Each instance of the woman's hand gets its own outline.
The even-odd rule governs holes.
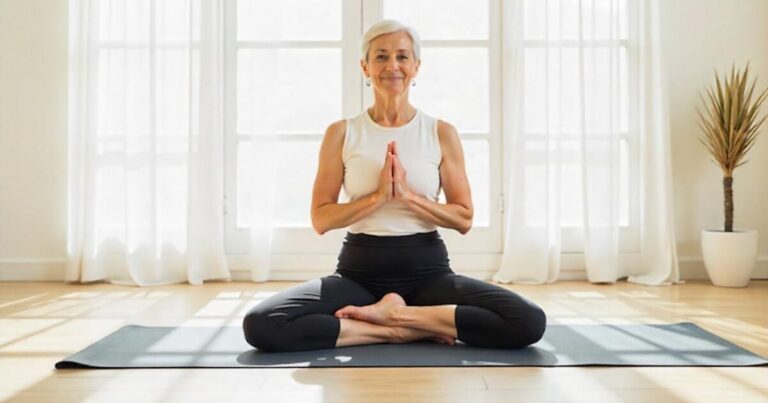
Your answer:
[[[394,199],[394,192],[393,188],[394,184],[393,171],[394,162],[393,145],[393,141],[387,144],[387,154],[386,154],[384,166],[381,171],[379,187],[377,193],[380,199],[385,202]]]
[[[396,142],[392,141],[391,144],[393,159],[393,169],[392,173],[393,179],[393,185],[394,199],[405,202],[412,197],[412,193],[408,187],[406,177],[407,173],[400,162],[397,152],[397,147]]]

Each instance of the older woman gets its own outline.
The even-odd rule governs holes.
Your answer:
[[[421,65],[419,37],[413,29],[393,20],[383,20],[371,27],[363,36],[361,66],[367,85],[373,87],[375,99],[374,105],[353,118],[336,122],[329,126],[321,147],[311,209],[313,226],[319,234],[338,228],[348,228],[335,273],[279,292],[253,308],[244,319],[245,338],[252,346],[264,351],[293,351],[378,343],[401,343],[424,339],[453,345],[456,339],[471,345],[498,348],[519,348],[538,342],[546,329],[546,315],[536,304],[504,288],[454,273],[450,267],[446,248],[436,228],[445,227],[466,234],[471,228],[473,213],[470,189],[465,172],[462,147],[456,128],[429,116],[409,104],[408,94]],[[350,199],[350,203],[337,203],[342,185]],[[446,197],[447,204],[437,203],[441,185]]]

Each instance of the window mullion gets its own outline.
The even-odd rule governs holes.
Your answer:
[[[235,134],[236,128],[237,90],[237,52],[236,39],[237,17],[237,0],[226,0],[224,4],[224,68],[225,72],[224,81],[224,137],[224,199],[225,250],[229,254],[241,254],[247,252],[247,239],[237,229],[237,168],[237,162],[238,138]]]
[[[362,75],[359,64],[359,39],[362,34],[362,26],[361,22],[362,10],[365,4],[362,0],[355,1],[344,1],[342,7],[342,22],[343,26],[342,33],[342,97],[343,101],[342,112],[344,116],[350,116],[363,108],[363,94]]]

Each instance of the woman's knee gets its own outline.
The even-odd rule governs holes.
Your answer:
[[[267,351],[282,351],[281,340],[285,340],[280,331],[282,327],[269,318],[269,312],[253,309],[244,317],[243,324],[243,330],[246,341],[252,346],[260,350]]]
[[[507,348],[522,348],[536,343],[541,340],[546,330],[546,326],[547,322],[546,315],[542,309],[534,304],[528,309],[513,320],[508,321],[506,329],[501,333],[506,341],[505,343]]]
[[[541,340],[546,330],[547,320],[545,312],[538,306],[533,305],[531,308],[528,315],[527,324],[526,328],[528,329],[527,335],[528,339],[528,345],[533,344]]]

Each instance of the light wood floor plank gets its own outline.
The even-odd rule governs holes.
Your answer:
[[[258,302],[296,282],[256,283],[209,283],[204,286],[175,285],[149,288],[137,288],[106,284],[74,285],[54,283],[0,283],[0,400],[17,402],[125,402],[247,401],[252,402],[504,402],[514,401],[745,402],[768,402],[768,368],[681,368],[677,367],[561,368],[457,368],[219,369],[53,370],[53,364],[126,324],[197,326],[240,326],[243,315]],[[545,286],[509,286],[543,306],[551,323],[574,324],[615,324],[691,322],[763,356],[768,356],[768,281],[753,281],[747,289],[718,288],[700,280],[669,287],[645,287],[624,282],[609,286],[565,281]]]

